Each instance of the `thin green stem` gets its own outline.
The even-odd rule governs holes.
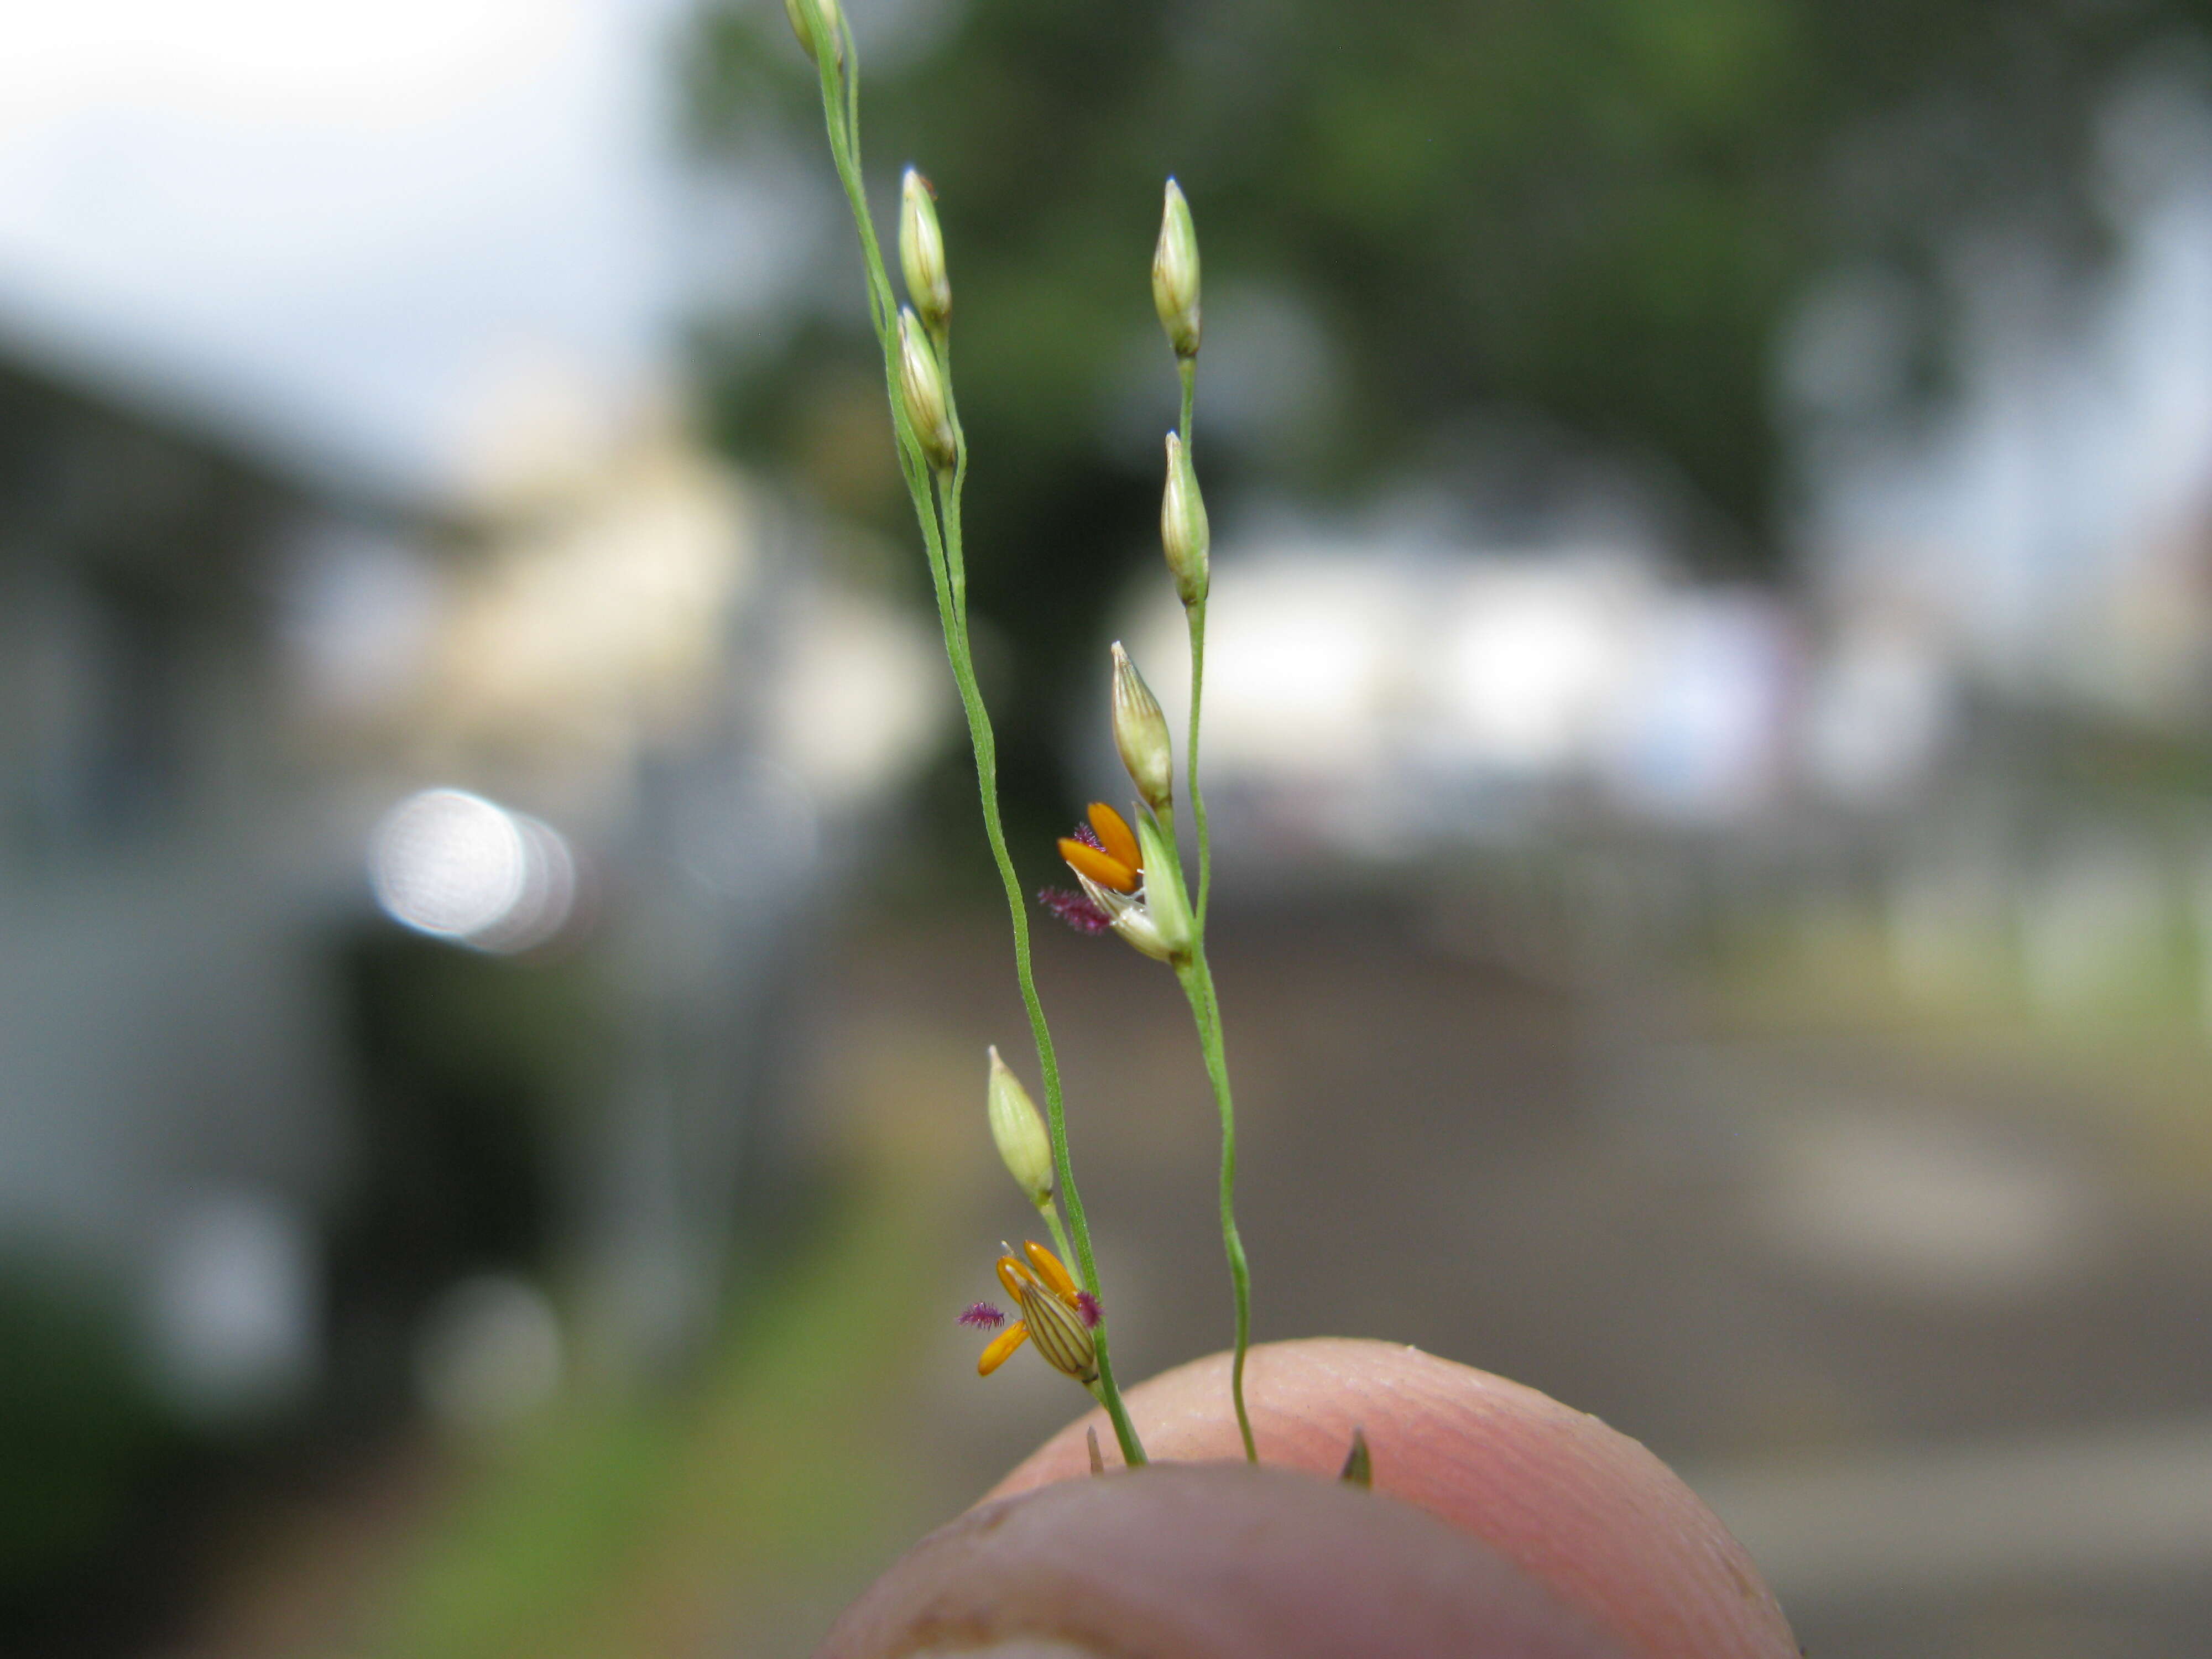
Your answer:
[[[1222,1136],[1219,1196],[1220,1223],[1235,1300],[1235,1340],[1231,1372],[1232,1402],[1247,1459],[1257,1463],[1258,1455],[1244,1395],[1243,1376],[1249,1340],[1250,1314],[1249,1269],[1235,1218],[1234,1201],[1237,1152],[1233,1106],[1217,998],[1201,937],[1188,960],[1176,967],[1177,976],[1190,1003],[1206,1069],[1218,1109]]]
[[[1187,752],[1188,790],[1195,830],[1199,873],[1195,914],[1201,933],[1206,919],[1211,883],[1211,843],[1204,800],[1199,781],[1199,761],[1202,697],[1206,596],[1203,593],[1185,609],[1190,649],[1189,708]],[[1180,434],[1186,458],[1194,466],[1194,434],[1195,358],[1178,357],[1178,369],[1181,392]]]
[[[1062,1261],[1070,1258],[1073,1253],[1065,1226],[1060,1218],[1056,1203],[1048,1196],[1039,1210],[1051,1234]]]
[[[1190,455],[1194,439],[1194,419],[1195,357],[1178,356],[1178,363],[1181,398],[1179,434],[1187,455]]]
[[[872,324],[884,356],[888,398],[900,460],[922,535],[947,653],[969,727],[986,833],[1009,905],[1018,979],[1038,1055],[1059,1191],[1066,1202],[1078,1267],[1085,1288],[1099,1296],[1098,1279],[1084,1208],[1073,1175],[1066,1129],[1064,1097],[1054,1048],[1034,981],[1026,908],[1006,841],[999,807],[994,733],[975,676],[968,633],[959,501],[966,468],[965,435],[957,436],[955,467],[935,473],[937,501],[932,501],[932,473],[906,414],[899,386],[896,303],[866,198],[859,159],[856,51],[847,29],[845,69],[841,75],[832,52],[817,50],[830,149],[860,236]],[[1103,1321],[1094,1333],[1100,1373],[1097,1391],[1113,1424],[1126,1464],[1142,1465],[1147,1459],[1114,1379]]]
[[[1207,919],[1211,882],[1211,842],[1206,811],[1199,779],[1199,757],[1203,684],[1206,599],[1203,595],[1185,608],[1190,655],[1188,732],[1187,740],[1187,787],[1195,831],[1198,871],[1195,917],[1202,934]]]
[[[955,461],[947,504],[944,507],[948,562],[963,650],[969,649],[967,605],[967,586],[960,515],[969,461],[969,449],[963,427],[959,417],[951,365],[949,319],[929,331],[932,344],[938,356],[948,416],[955,439]]]
[[[1237,1152],[1234,1115],[1218,998],[1204,945],[1211,888],[1211,840],[1206,806],[1199,777],[1207,595],[1203,592],[1185,607],[1190,653],[1188,732],[1186,748],[1188,790],[1196,838],[1198,887],[1194,915],[1199,935],[1190,962],[1177,971],[1190,1003],[1221,1123],[1222,1146],[1218,1200],[1224,1248],[1231,1276],[1236,1314],[1231,1374],[1232,1402],[1248,1459],[1258,1462],[1243,1390],[1243,1376],[1249,1337],[1250,1273],[1233,1211]],[[1185,458],[1194,465],[1195,358],[1182,356],[1177,359],[1181,394],[1180,431]]]
[[[1006,893],[1012,927],[1018,980],[1038,1053],[1057,1187],[1066,1206],[1074,1256],[1083,1286],[1103,1301],[1087,1219],[1073,1176],[1066,1127],[1064,1095],[1055,1051],[1034,979],[1026,907],[1006,842],[998,800],[995,737],[975,677],[967,633],[957,472],[941,469],[937,482],[944,526],[944,556],[932,569],[939,581],[939,609],[950,658],[969,728],[986,833]],[[1103,1319],[1094,1332],[1100,1371],[1100,1397],[1112,1421],[1127,1463],[1135,1467],[1147,1461],[1140,1442],[1124,1409],[1112,1371],[1106,1324]]]
[[[961,653],[972,658],[968,618],[967,590],[961,506],[966,463],[965,434],[953,416],[956,459],[952,468],[937,472],[938,503],[945,533],[945,543],[952,602],[952,626],[957,628]],[[953,408],[947,391],[948,412]]]

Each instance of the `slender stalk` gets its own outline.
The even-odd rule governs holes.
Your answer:
[[[1187,740],[1187,789],[1191,806],[1196,839],[1198,878],[1194,914],[1201,933],[1207,917],[1211,881],[1211,848],[1207,815],[1199,781],[1199,757],[1204,665],[1206,599],[1202,597],[1185,608],[1190,659],[1188,732]]]
[[[1102,1360],[1100,1377],[1088,1387],[1094,1397],[1104,1407],[1115,1425],[1117,1439],[1122,1442],[1126,1464],[1128,1444],[1135,1438],[1133,1425],[1127,1438],[1122,1436],[1123,1421],[1118,1392],[1112,1390],[1107,1381],[1107,1373]],[[1039,1207],[1063,1261],[1073,1255],[1067,1232],[1060,1217],[1058,1204],[1049,1198]]]
[[[1006,842],[998,801],[994,734],[975,678],[966,628],[959,505],[953,486],[957,474],[941,470],[937,479],[944,512],[945,577],[940,589],[940,611],[974,749],[985,830],[1007,899],[1013,933],[1018,980],[1036,1040],[1059,1192],[1066,1204],[1081,1284],[1103,1302],[1085,1211],[1074,1180],[1066,1127],[1064,1096],[1054,1048],[1035,985],[1026,908]],[[1100,1393],[1128,1465],[1139,1465],[1147,1461],[1133,1425],[1126,1415],[1112,1372],[1106,1322],[1103,1318],[1094,1332],[1100,1371]]]
[[[1204,799],[1200,785],[1199,761],[1202,697],[1206,597],[1203,594],[1185,609],[1190,653],[1188,730],[1187,745],[1187,780],[1197,843],[1198,876],[1195,915],[1201,932],[1205,925],[1210,896],[1211,873],[1211,843]],[[1195,359],[1180,356],[1177,362],[1181,387],[1180,433],[1186,457],[1194,465],[1194,439]]]
[[[1177,966],[1177,975],[1192,1008],[1204,1060],[1219,1114],[1222,1138],[1219,1193],[1220,1222],[1235,1301],[1235,1339],[1231,1373],[1232,1402],[1247,1459],[1256,1463],[1259,1460],[1244,1395],[1243,1378],[1250,1327],[1250,1273],[1235,1217],[1234,1199],[1237,1153],[1233,1106],[1217,997],[1201,939],[1187,963]]]
[[[969,462],[969,447],[958,414],[951,365],[949,319],[928,331],[938,356],[947,411],[954,435],[956,459],[948,494],[940,477],[948,565],[963,650],[969,649],[965,565],[960,525],[960,511]]]
[[[1211,842],[1199,768],[1203,686],[1206,596],[1204,592],[1185,607],[1190,652],[1189,714],[1187,745],[1187,787],[1196,836],[1198,884],[1194,913],[1199,937],[1189,962],[1176,971],[1189,1002],[1221,1122],[1222,1147],[1219,1182],[1220,1224],[1235,1301],[1235,1335],[1231,1373],[1232,1401],[1248,1461],[1259,1461],[1243,1386],[1249,1338],[1250,1273],[1235,1217],[1234,1199],[1237,1153],[1234,1114],[1218,998],[1204,945],[1211,883]],[[1186,459],[1194,465],[1194,433],[1195,360],[1178,356],[1181,400],[1179,431]]]
[[[959,498],[966,468],[966,442],[956,422],[956,466],[935,471],[936,500],[932,500],[932,472],[906,414],[898,378],[897,310],[866,201],[860,164],[856,47],[847,27],[842,74],[829,42],[817,43],[817,61],[831,155],[860,236],[872,319],[884,356],[888,398],[901,465],[922,535],[947,653],[969,727],[986,833],[1009,905],[1018,979],[1038,1055],[1059,1192],[1066,1200],[1078,1267],[1085,1289],[1100,1295],[1086,1217],[1073,1174],[1066,1129],[1064,1097],[1054,1044],[1034,981],[1026,908],[1006,841],[999,807],[994,733],[975,678],[968,634]],[[1097,1392],[1113,1425],[1126,1464],[1142,1465],[1147,1459],[1114,1379],[1103,1320],[1094,1333],[1100,1373]]]
[[[1060,1216],[1057,1205],[1048,1197],[1044,1204],[1039,1206],[1041,1214],[1044,1218],[1062,1261],[1067,1261],[1073,1254],[1067,1233]]]

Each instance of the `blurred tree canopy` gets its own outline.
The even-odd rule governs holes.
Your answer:
[[[1092,692],[1099,606],[1133,560],[1153,556],[1162,434],[1175,421],[1173,365],[1151,313],[1147,273],[1163,178],[1176,174],[1191,200],[1204,253],[1208,348],[1243,328],[1247,357],[1280,371],[1240,388],[1200,380],[1197,455],[1214,515],[1249,489],[1327,507],[1409,477],[1449,482],[1503,415],[1665,477],[1709,528],[1686,553],[1741,563],[1774,558],[1788,506],[1773,370],[1784,321],[1816,275],[1850,261],[1879,263],[1927,295],[1919,384],[1941,385],[1943,253],[1961,225],[2024,228],[2064,258],[2092,255],[2099,241],[2094,137],[2117,87],[2162,67],[2193,75],[2204,0],[1427,0],[1378,7],[1338,0],[848,0],[861,46],[864,149],[887,237],[900,166],[917,163],[936,184],[954,286],[957,383],[974,457],[967,500],[974,604],[1012,645],[996,696],[1015,763],[1043,768],[1071,672]],[[787,463],[836,510],[895,526],[905,514],[880,410],[862,422],[850,404],[881,394],[848,225],[817,246],[816,280],[777,327],[703,331],[719,436],[745,455]],[[687,51],[695,137],[710,155],[804,157],[825,203],[834,189],[810,72],[773,0],[706,11]]]

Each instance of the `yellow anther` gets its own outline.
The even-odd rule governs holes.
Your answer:
[[[1061,856],[1079,875],[1086,876],[1107,889],[1127,894],[1135,892],[1140,880],[1136,867],[1072,837],[1061,837],[1057,844]]]
[[[1077,1287],[1070,1273],[1056,1255],[1044,1246],[1034,1241],[1025,1241],[1024,1249],[1030,1264],[1044,1284],[1064,1301],[1073,1304],[1077,1295]],[[1009,1294],[1015,1293],[1009,1285]]]
[[[991,1341],[979,1357],[977,1370],[979,1376],[988,1376],[1001,1365],[1029,1335],[1026,1322],[1017,1320]]]
[[[1025,1264],[1009,1250],[996,1260],[996,1271],[1004,1287],[1024,1316],[994,1339],[978,1358],[978,1375],[988,1376],[1026,1339],[1032,1339],[1049,1364],[1086,1385],[1097,1377],[1096,1343],[1073,1279],[1059,1259],[1043,1246],[1032,1241],[1024,1243]]]
[[[1092,802],[1088,809],[1089,822],[1109,855],[1133,871],[1141,872],[1143,866],[1142,854],[1137,838],[1124,818],[1110,805],[1103,802]]]

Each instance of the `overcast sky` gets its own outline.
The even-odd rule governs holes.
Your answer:
[[[665,40],[686,0],[70,0],[67,5],[10,7],[0,63],[0,349],[95,374],[160,401],[213,416],[252,439],[306,459],[421,489],[452,480],[481,410],[520,374],[555,370],[617,398],[654,374],[678,283]]]

